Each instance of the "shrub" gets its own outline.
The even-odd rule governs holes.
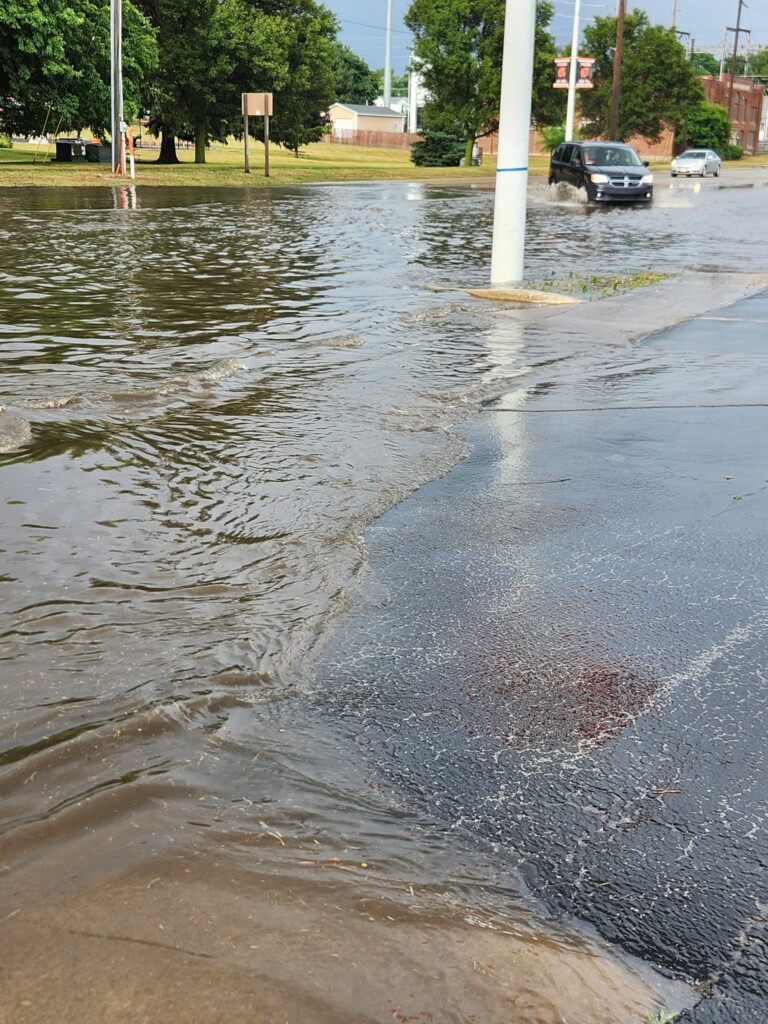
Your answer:
[[[541,129],[541,136],[545,146],[549,152],[553,152],[565,139],[565,126],[551,126]]]
[[[0,148],[4,148],[8,149],[12,148],[13,144],[11,137],[8,135],[0,132]]]
[[[704,101],[698,105],[688,118],[686,144],[688,148],[710,148],[722,153],[728,147],[731,129],[727,113],[723,107]]]
[[[741,146],[729,144],[724,147],[720,154],[723,160],[739,160],[743,157],[744,151]]]
[[[466,141],[448,132],[426,132],[423,139],[411,145],[411,162],[417,166],[436,167],[459,166],[465,155]]]

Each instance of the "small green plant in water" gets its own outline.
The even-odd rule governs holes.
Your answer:
[[[588,296],[590,300],[594,296],[605,297],[658,283],[673,275],[651,271],[644,271],[628,274],[583,274],[570,271],[565,279],[553,277],[536,286],[543,291],[555,290],[567,293],[578,292]]]
[[[667,1014],[663,1011],[658,1011],[653,1014],[650,1010],[645,1017],[646,1024],[669,1024],[674,1021],[676,1014]]]

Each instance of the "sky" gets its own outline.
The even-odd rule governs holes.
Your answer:
[[[640,8],[647,13],[652,23],[670,26],[676,1],[676,28],[693,36],[695,49],[719,50],[722,46],[725,26],[735,27],[739,0],[644,0],[638,3],[628,0],[627,9]],[[375,69],[384,67],[387,0],[324,0],[325,4],[338,16],[342,27],[338,37]],[[403,18],[411,0],[392,0],[392,66],[397,74],[404,72],[409,58],[410,35],[403,24]],[[747,0],[741,16],[741,27],[751,31],[750,37],[742,36],[744,45],[749,40],[754,48],[768,47],[768,0]],[[551,29],[559,42],[570,42],[573,30],[574,0],[554,0],[555,14]],[[598,16],[615,14],[617,0],[581,0],[581,26]],[[732,53],[733,33],[728,34],[727,52]]]

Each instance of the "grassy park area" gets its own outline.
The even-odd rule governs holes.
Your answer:
[[[430,168],[413,166],[408,150],[375,149],[342,144],[316,143],[301,150],[299,156],[278,146],[270,146],[270,178],[264,177],[264,152],[262,144],[252,141],[250,148],[250,175],[244,174],[244,156],[242,144],[212,146],[208,149],[204,166],[194,164],[194,149],[178,148],[179,165],[157,165],[158,150],[136,150],[136,182],[147,185],[278,186],[349,181],[384,180],[479,180],[493,176],[496,166],[495,157],[486,157],[481,167]],[[56,163],[54,146],[46,155],[46,148],[28,144],[14,144],[13,149],[0,149],[0,186],[10,186],[114,184],[115,179],[108,164],[80,162]],[[531,157],[531,173],[545,174],[548,164],[548,156]]]
[[[244,174],[244,156],[242,144],[209,147],[204,165],[194,164],[194,149],[178,148],[179,165],[157,165],[158,150],[136,150],[136,181],[145,185],[278,186],[344,181],[426,179],[469,180],[487,178],[495,173],[495,158],[486,158],[482,167],[422,168],[412,165],[409,150],[374,149],[340,144],[318,143],[303,148],[298,155],[274,145],[270,147],[270,177],[265,179],[263,144],[252,141],[250,148],[250,175]],[[13,149],[0,149],[0,185],[9,186],[115,184],[109,164],[88,162],[57,163],[53,146],[46,159],[46,148],[28,144],[14,144]],[[539,170],[542,174],[548,161],[541,156]]]
[[[481,167],[419,168],[411,163],[409,151],[367,148],[343,144],[317,143],[303,148],[298,156],[274,144],[270,149],[270,178],[264,176],[264,150],[260,143],[252,141],[250,152],[251,174],[244,174],[243,144],[215,145],[208,148],[205,165],[195,165],[193,148],[177,150],[180,162],[176,165],[157,165],[157,149],[136,149],[136,182],[146,185],[227,186],[279,186],[351,181],[409,180],[480,181],[495,176],[496,158],[486,156]],[[108,164],[84,162],[58,163],[55,159],[55,148],[16,143],[12,149],[0,149],[0,186],[114,185],[115,179]],[[546,175],[549,163],[549,155],[533,155],[530,159],[530,173],[535,176]],[[739,167],[768,165],[768,155],[738,161]],[[665,169],[668,160],[652,161],[652,169]]]

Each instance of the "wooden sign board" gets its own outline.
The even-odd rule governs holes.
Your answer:
[[[244,116],[271,116],[273,112],[273,93],[242,93],[242,112]]]

